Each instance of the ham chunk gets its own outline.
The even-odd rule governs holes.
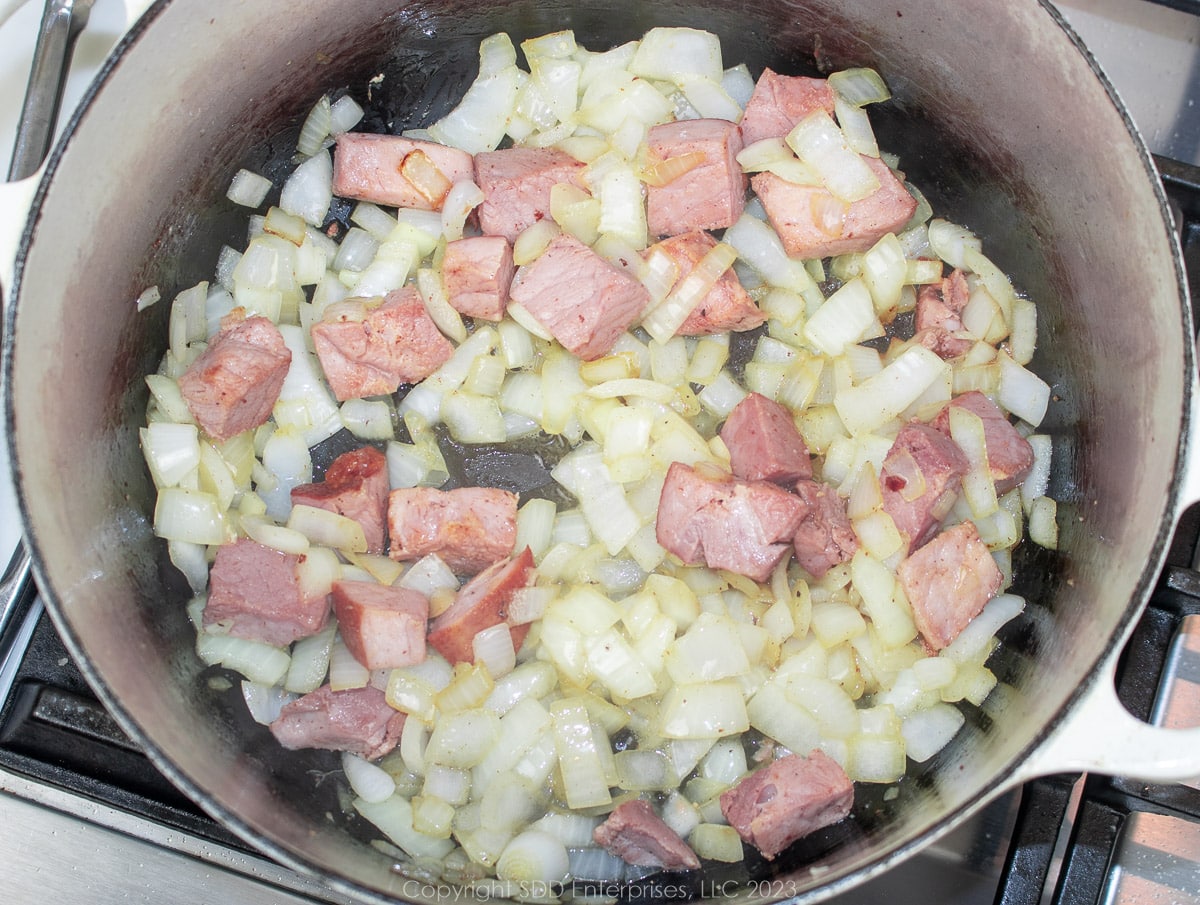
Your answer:
[[[806,510],[800,498],[767,481],[741,481],[726,477],[708,477],[679,461],[670,466],[661,494],[656,523],[656,536],[659,544],[689,565],[707,564],[710,568],[727,570],[761,581],[766,580],[779,562],[790,553],[793,538]]]
[[[507,621],[509,606],[516,591],[524,587],[532,580],[534,563],[530,550],[527,546],[515,557],[497,562],[478,574],[459,591],[450,607],[433,620],[429,627],[428,643],[451,663],[474,662],[473,639],[479,632]],[[514,648],[519,650],[529,629],[527,624],[509,625]]]
[[[812,469],[808,449],[789,411],[782,405],[758,393],[751,393],[733,409],[719,433],[730,453],[732,471],[736,477],[745,480],[763,480],[785,484],[812,477]]]
[[[833,117],[835,94],[825,79],[780,75],[766,67],[756,83],[739,125],[745,145],[769,138],[784,138],[801,119],[821,109]]]
[[[900,563],[897,575],[911,606],[916,627],[929,648],[936,651],[948,646],[998,591],[1002,582],[1002,575],[972,522],[966,521],[945,531]]]
[[[983,424],[989,471],[995,483],[997,493],[1005,493],[1020,484],[1028,474],[1032,466],[1034,456],[1032,447],[998,407],[985,395],[978,391],[971,391],[953,399],[932,421],[932,426],[950,437],[950,408],[959,407],[972,412],[981,418]]]
[[[518,269],[511,288],[511,300],[519,303],[567,349],[584,360],[593,360],[608,353],[617,340],[638,317],[649,303],[649,294],[641,282],[607,261],[574,237],[564,234],[552,240],[541,256]]]
[[[203,615],[204,628],[226,631],[230,635],[281,647],[320,631],[327,622],[330,606],[327,595],[306,597],[296,576],[300,557],[278,551],[243,537],[234,543],[220,547],[210,573],[210,591]]]
[[[190,412],[207,435],[220,442],[261,425],[269,418],[289,369],[292,356],[277,327],[267,318],[257,316],[244,319],[239,308],[221,320],[221,328],[205,350],[180,378],[180,389]]]
[[[919,548],[936,533],[939,523],[951,509],[969,465],[960,448],[941,432],[926,424],[910,423],[902,427],[884,461],[879,475],[883,508],[892,518],[909,552]]]
[[[868,250],[884,235],[899,230],[909,221],[916,209],[916,201],[885,163],[875,158],[862,157],[881,182],[880,188],[870,195],[849,205],[839,231],[833,234],[816,219],[816,211],[822,209],[824,201],[837,202],[824,188],[790,183],[768,171],[752,176],[751,182],[789,256],[802,260],[815,259]]]
[[[507,305],[510,285],[514,274],[512,248],[508,240],[500,236],[475,236],[447,242],[442,265],[443,280],[449,303],[462,314],[491,321],[502,320]]]
[[[847,514],[845,503],[831,486],[811,480],[800,480],[795,487],[795,492],[809,507],[793,539],[796,560],[808,573],[818,579],[822,578],[830,568],[851,559],[860,545]]]
[[[368,446],[342,454],[329,465],[323,482],[297,486],[291,490],[292,505],[306,505],[329,511],[356,521],[362,527],[367,543],[367,553],[384,553],[387,501],[389,487],[386,458],[380,451],[373,447]]]
[[[429,376],[450,358],[454,349],[432,321],[418,291],[411,285],[387,294],[382,305],[370,310],[363,321],[334,319],[314,324],[311,330],[314,346],[326,377],[338,401],[395,392],[401,383],[415,383]]]
[[[334,158],[333,191],[335,195],[389,206],[427,210],[440,210],[446,194],[454,183],[473,178],[473,158],[468,152],[436,143],[406,138],[399,136],[344,132],[337,140]]]
[[[400,561],[415,560],[434,552],[454,571],[461,574],[474,574],[512,554],[516,536],[517,496],[510,492],[493,488],[462,488],[446,491],[430,488],[419,487],[393,490],[389,496],[388,519],[391,558]]]
[[[283,747],[290,749],[317,748],[351,752],[372,761],[390,752],[399,741],[406,715],[388,706],[384,692],[371,686],[335,692],[327,685],[284,706],[278,718],[270,724],[271,732]]]
[[[718,280],[692,311],[677,331],[677,335],[694,336],[733,331],[746,331],[758,327],[767,319],[741,284],[734,270],[730,267]],[[657,250],[671,258],[678,270],[676,285],[687,277],[701,260],[718,243],[708,232],[696,230],[666,239],[648,249],[647,255]]]
[[[642,799],[634,799],[620,804],[611,812],[606,820],[593,831],[593,840],[612,854],[632,865],[664,868],[670,870],[699,869],[700,861],[695,853],[654,811],[648,802]]]
[[[648,167],[675,158],[693,157],[698,162],[690,169],[661,186],[650,184],[647,189],[647,223],[650,235],[669,236],[696,230],[728,228],[740,217],[744,209],[747,180],[736,158],[744,145],[737,124],[717,119],[684,120],[653,126],[647,133]]]
[[[755,847],[770,861],[795,841],[823,827],[839,822],[848,815],[853,804],[854,794],[852,782],[838,763],[819,750],[814,750],[806,757],[796,754],[787,755],[752,773],[733,788],[720,795],[721,811],[744,841]]]
[[[964,328],[961,318],[961,314],[969,299],[969,290],[965,276],[961,270],[955,269],[938,284],[922,286],[918,293],[916,306],[915,323],[916,336],[921,343],[945,360],[963,355],[973,347],[975,341],[963,334]]]
[[[359,663],[371,670],[396,668],[414,665],[424,660],[426,651],[426,625],[429,613],[429,601],[424,595],[416,591],[400,587],[391,587],[368,581],[340,580],[332,584],[333,607],[343,641]]]
[[[484,194],[484,200],[478,209],[480,227],[486,235],[502,236],[512,243],[522,231],[550,215],[550,192],[556,184],[569,183],[584,189],[583,175],[584,164],[561,150],[516,147],[475,154],[475,180]]]

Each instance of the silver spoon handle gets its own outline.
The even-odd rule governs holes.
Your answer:
[[[12,181],[24,178],[35,172],[49,152],[59,114],[64,86],[76,40],[87,23],[94,0],[46,0],[12,157],[7,178]]]

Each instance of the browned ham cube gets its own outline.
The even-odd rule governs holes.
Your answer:
[[[511,286],[511,300],[519,303],[557,340],[572,353],[586,360],[593,360],[607,354],[619,338],[639,316],[649,303],[649,295],[642,283],[606,260],[574,237],[565,234],[555,237],[538,258],[519,268]]]
[[[389,489],[386,458],[381,452],[373,447],[369,446],[340,455],[329,465],[323,482],[301,485],[291,490],[292,505],[308,505],[338,514],[356,521],[363,528],[368,553],[383,553],[385,549],[385,538],[387,499]]]
[[[859,547],[858,539],[847,515],[845,502],[831,486],[811,480],[800,480],[795,487],[795,492],[809,507],[795,535],[793,542],[796,561],[815,578],[820,579],[834,566],[850,560]]]
[[[406,286],[387,295],[382,305],[369,311],[363,321],[335,319],[325,320],[313,325],[311,332],[316,353],[332,390],[339,401],[395,392],[401,383],[415,383],[429,376],[450,358],[454,349],[430,318],[420,294],[414,287]]]
[[[788,255],[801,260],[816,259],[869,250],[880,238],[905,226],[916,210],[917,202],[886,164],[879,159],[863,156],[864,160],[880,181],[880,188],[863,199],[850,203],[838,231],[831,235],[827,225],[819,222],[816,213],[826,200],[837,203],[825,188],[789,182],[770,172],[759,173],[752,177],[751,184],[767,212],[771,224],[779,236]]]
[[[910,423],[902,427],[884,460],[880,475],[880,486],[883,508],[892,518],[909,552],[918,548],[935,534],[941,521],[952,508],[969,465],[960,448],[949,438],[931,426],[918,423]]]
[[[752,773],[733,788],[720,795],[721,811],[745,842],[756,847],[766,859],[772,860],[793,842],[823,827],[839,822],[849,814],[854,798],[853,784],[839,764],[819,750],[813,750],[807,757],[797,754],[787,755]]]
[[[746,331],[758,327],[767,319],[741,284],[733,268],[728,268],[691,312],[676,333],[683,336],[694,336],[733,331]],[[666,239],[651,247],[648,252],[658,249],[670,257],[677,267],[676,286],[692,272],[700,261],[718,242],[708,233],[700,229]]]
[[[740,217],[744,209],[747,179],[736,159],[743,147],[741,135],[736,124],[721,119],[697,119],[679,121],[653,126],[647,135],[649,165],[694,154],[701,158],[699,163],[663,185],[649,185],[647,189],[647,224],[652,236],[670,236],[695,230],[728,228]]]
[[[210,591],[203,614],[203,623],[206,629],[216,628],[234,636],[281,647],[320,631],[326,623],[330,608],[328,596],[306,597],[297,578],[298,556],[278,551],[244,537],[231,544],[220,547],[210,573]]]
[[[822,109],[833,117],[835,93],[825,79],[780,75],[766,67],[758,80],[744,111],[740,124],[743,142],[746,146],[768,138],[784,138],[805,116]]]
[[[454,571],[461,574],[474,574],[512,554],[516,536],[517,495],[497,488],[471,487],[444,491],[432,488],[418,487],[393,490],[389,496],[388,515],[391,558],[400,561],[415,560],[434,552]]]
[[[462,314],[491,321],[502,320],[507,305],[510,286],[514,273],[512,248],[508,240],[501,236],[478,236],[455,240],[447,243],[442,264],[443,282],[450,305]]]
[[[731,412],[720,431],[720,437],[730,452],[731,466],[734,476],[744,480],[764,480],[782,484],[789,484],[812,477],[812,468],[807,445],[796,427],[793,417],[784,406],[758,393],[750,393]]]
[[[316,748],[352,752],[372,761],[394,750],[400,738],[406,716],[388,705],[384,692],[371,686],[337,691],[326,685],[282,707],[279,717],[268,727],[282,746],[289,749]]]
[[[659,544],[689,565],[707,564],[711,568],[728,570],[759,581],[766,580],[779,562],[791,552],[794,535],[805,512],[805,505],[799,497],[766,481],[742,481],[729,478],[709,477],[680,462],[670,465],[661,494],[656,522],[656,537]]]
[[[429,626],[428,643],[451,663],[474,662],[473,640],[478,633],[508,621],[508,608],[516,591],[526,586],[532,578],[533,558],[528,547],[515,557],[497,562],[478,574],[459,591],[450,607],[435,618]],[[519,650],[529,630],[529,624],[509,625],[514,649]]]
[[[949,645],[997,592],[1002,582],[1002,574],[979,536],[974,524],[968,521],[947,529],[899,564],[897,575],[912,608],[914,621],[926,644],[933,650],[940,650]]]
[[[333,190],[335,195],[388,206],[426,210],[440,210],[446,193],[453,183],[473,178],[473,158],[468,152],[436,143],[406,138],[402,136],[345,132],[337,140],[334,158]]]
[[[699,869],[700,861],[695,853],[654,811],[648,802],[641,798],[619,804],[593,832],[593,840],[612,854],[633,865],[664,868],[668,870]]]
[[[931,422],[932,426],[950,436],[950,409],[957,407],[970,411],[980,417],[983,423],[989,470],[997,492],[1002,494],[1015,487],[1023,481],[1032,467],[1034,456],[1032,447],[1005,415],[1002,410],[985,395],[978,391],[971,391],[954,398]]]
[[[570,183],[582,188],[584,164],[560,150],[514,147],[475,154],[475,180],[482,191],[485,199],[477,210],[480,226],[484,234],[502,236],[512,243],[522,231],[550,215],[551,190],[556,184]]]
[[[399,668],[423,662],[426,652],[426,628],[430,603],[422,593],[401,587],[391,587],[367,581],[340,580],[333,583],[332,590],[333,606],[343,641],[358,662],[370,670]]]
[[[277,327],[268,319],[260,316],[242,318],[240,308],[222,319],[220,330],[205,350],[180,378],[180,389],[190,412],[207,435],[220,442],[265,423],[270,416],[290,366],[291,355]]]

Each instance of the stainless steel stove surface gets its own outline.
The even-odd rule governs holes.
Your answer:
[[[346,900],[253,852],[212,821],[161,777],[96,702],[35,599],[10,632],[10,648],[0,647],[0,860],[4,901],[20,904],[54,900],[83,903],[334,903]],[[1153,786],[1122,779],[1064,776],[1039,780],[997,801],[927,850],[873,881],[833,901],[842,905],[937,903],[984,905],[1200,903],[1200,785]],[[1100,60],[1159,159],[1169,193],[1180,214],[1190,279],[1200,287],[1200,76],[1200,1],[1062,0],[1058,6]],[[1126,650],[1119,692],[1131,711],[1161,725],[1200,725],[1200,572],[1194,572],[1200,529],[1200,508],[1185,515],[1150,607]],[[10,148],[42,4],[2,0],[0,15],[0,147]],[[123,31],[139,0],[98,0],[78,50],[63,110],[77,103],[92,75]],[[12,550],[20,533],[4,462],[0,468],[0,551]]]

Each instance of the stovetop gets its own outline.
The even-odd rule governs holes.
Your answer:
[[[15,656],[0,655],[0,857],[4,901],[24,903],[56,898],[72,902],[336,903],[346,901],[318,884],[264,858],[216,824],[160,775],[97,702],[32,594],[13,626]],[[839,905],[946,903],[953,905],[1132,905],[1159,902],[1200,905],[1200,785],[1154,785],[1096,776],[1057,776],[1037,780],[991,804],[956,830],[880,878],[834,900]],[[1179,221],[1190,283],[1200,288],[1200,64],[1200,0],[1062,0],[1057,4],[1103,65],[1155,153]],[[1161,725],[1200,726],[1200,506],[1183,517],[1152,600],[1126,649],[1118,676],[1120,697],[1134,714]],[[10,147],[40,12],[40,3],[0,2],[0,147]],[[63,109],[70,110],[125,26],[127,1],[97,0],[88,30],[80,42]],[[11,549],[20,535],[7,479],[0,478],[0,552]]]

